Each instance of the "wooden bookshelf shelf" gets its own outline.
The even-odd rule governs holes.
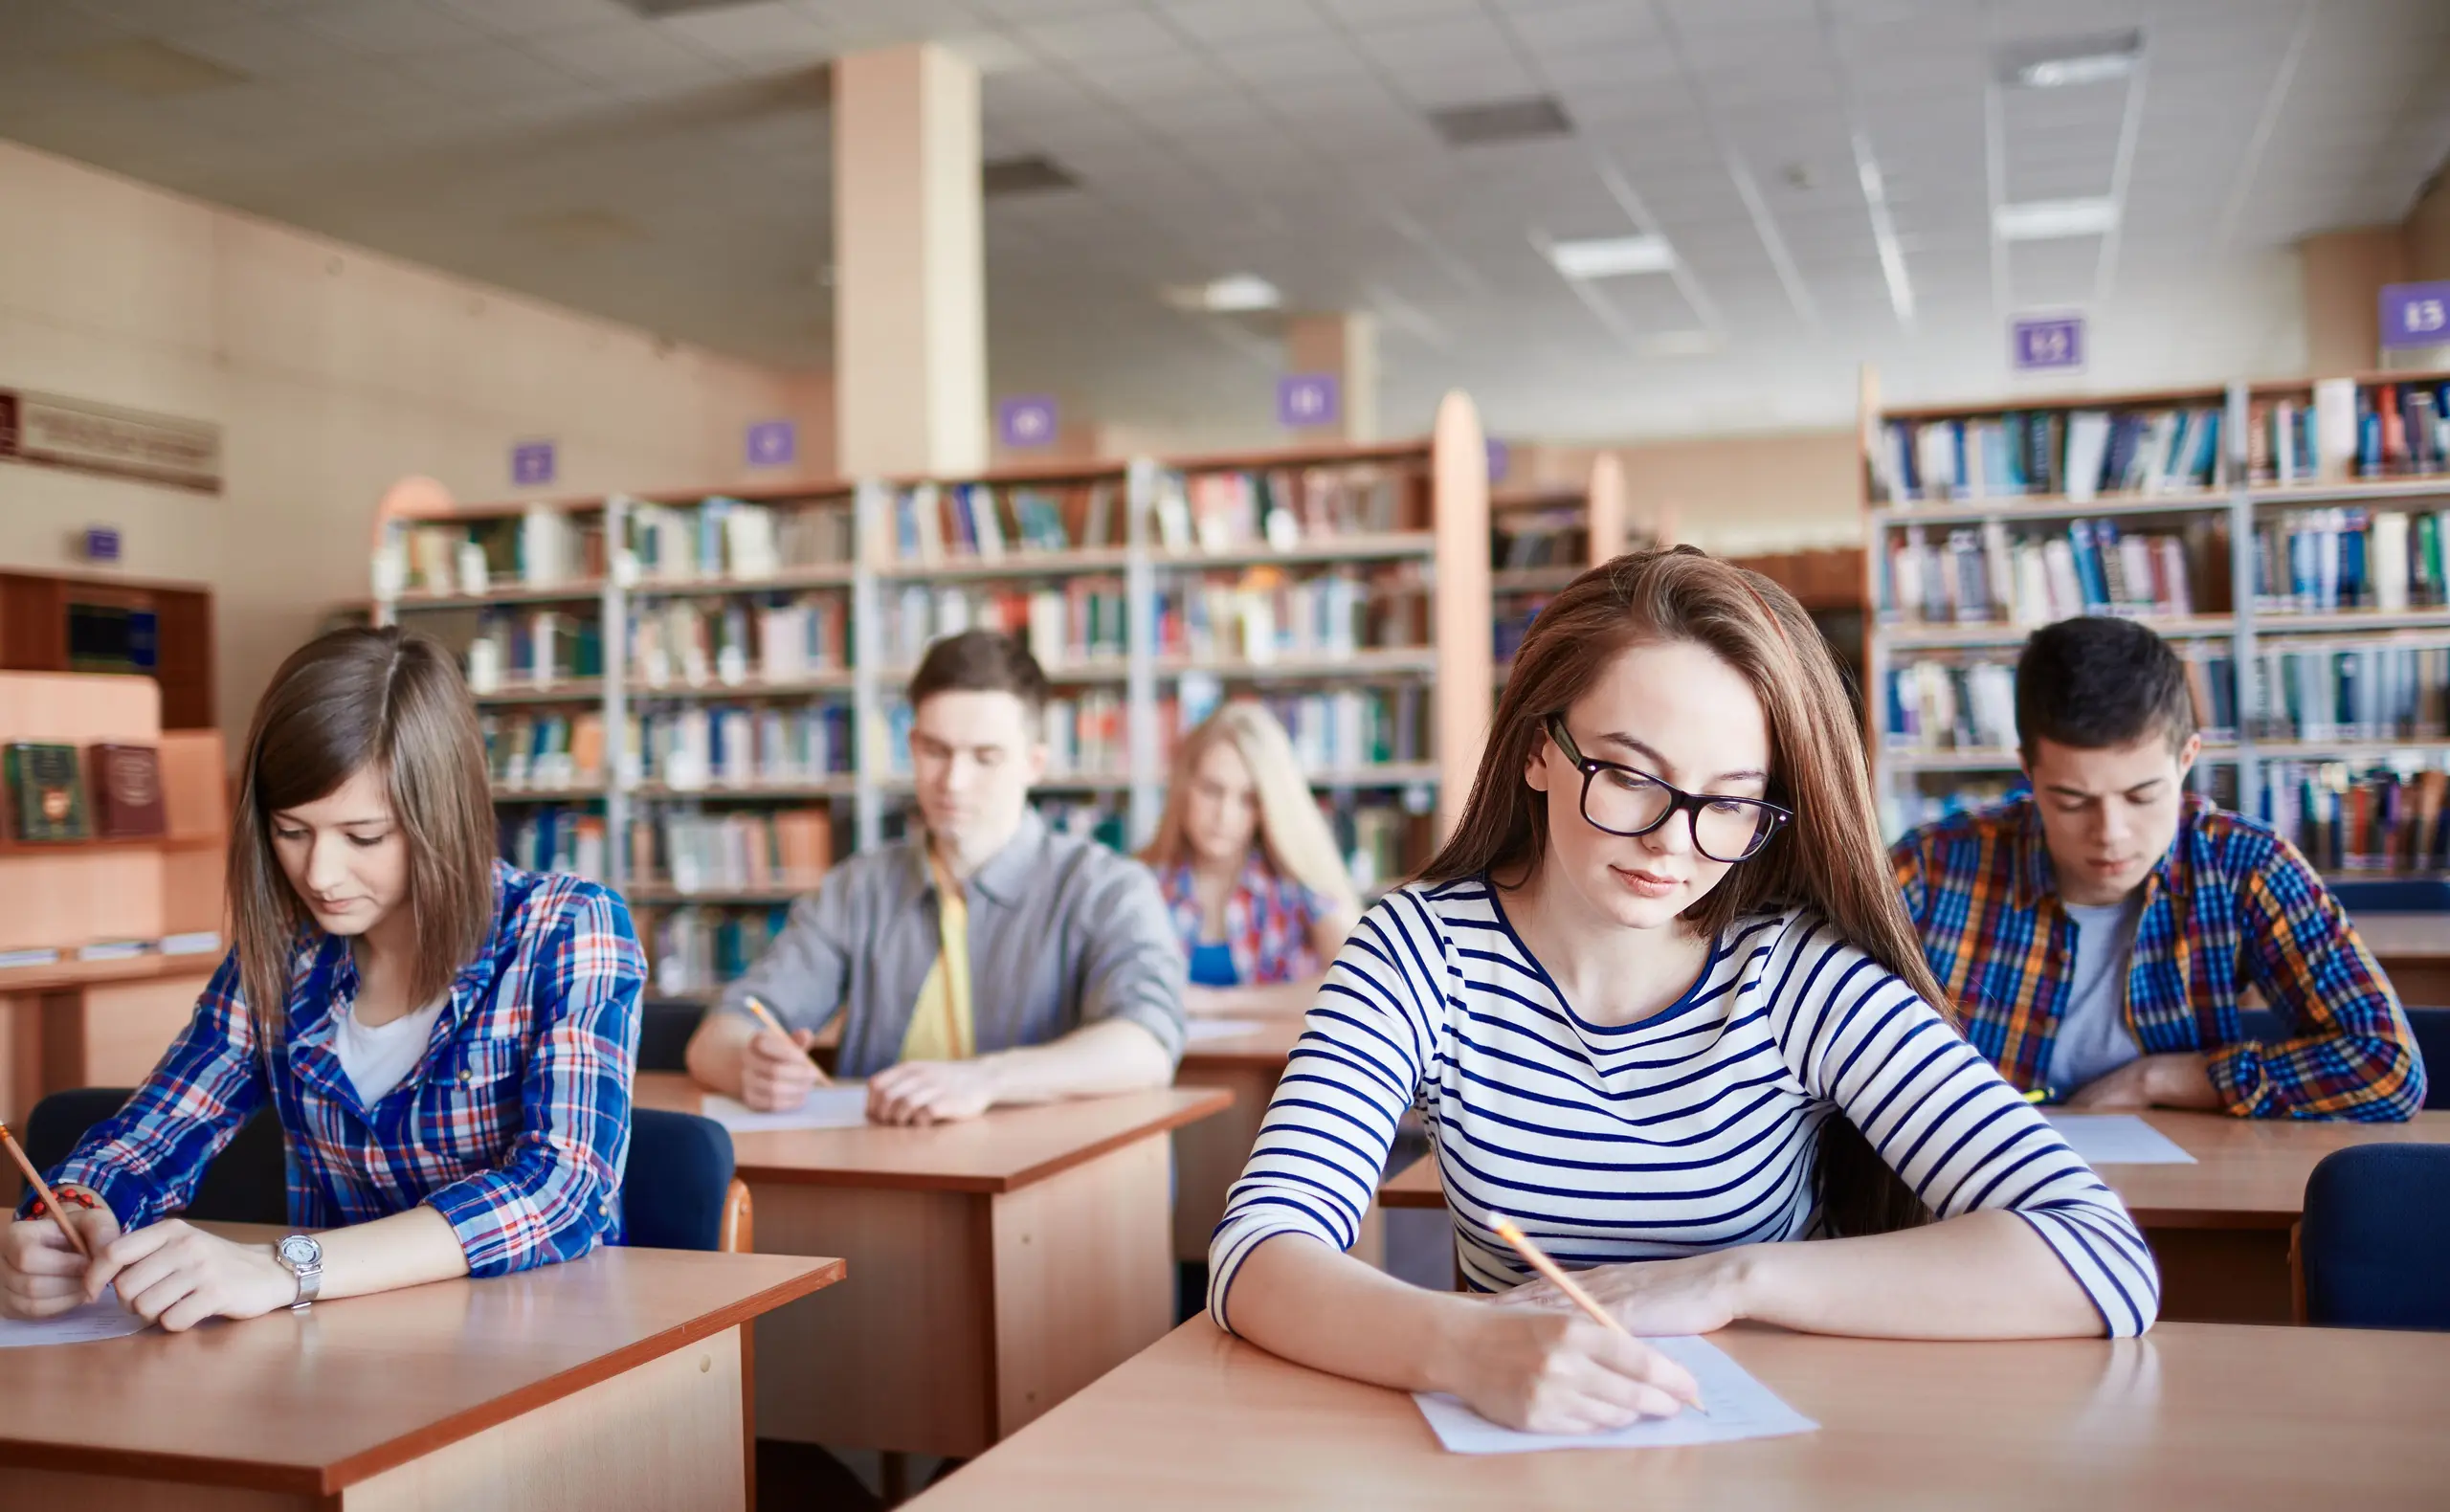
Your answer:
[[[1883,623],[1880,629],[1884,639],[1896,651],[2020,647],[2037,627],[1993,623],[1987,624],[1933,625],[1914,623]],[[2235,619],[2226,615],[2196,615],[2184,617],[2147,617],[2136,620],[2166,638],[2186,639],[2223,637],[2235,634]]]
[[[506,785],[496,781],[491,788],[491,796],[496,803],[541,803],[584,802],[607,796],[607,784],[597,781],[562,787],[547,787],[529,785]]]
[[[1263,682],[1273,680],[1361,679],[1397,676],[1428,676],[1438,672],[1439,655],[1434,648],[1364,649],[1348,654],[1285,654],[1272,659],[1168,657],[1157,662],[1157,676],[1172,678],[1189,674],[1206,673],[1228,682]]]
[[[590,678],[559,681],[543,685],[504,685],[483,692],[472,692],[472,699],[479,707],[486,706],[601,700],[604,691],[602,679]]]
[[[790,679],[748,678],[736,683],[713,682],[637,683],[627,688],[627,697],[634,701],[770,699],[849,692],[856,683],[855,674],[846,669]]]
[[[851,586],[858,572],[850,562],[790,567],[765,577],[709,577],[684,580],[647,578],[625,586],[626,596],[635,601],[680,597],[783,592]]]
[[[1874,531],[1922,525],[1956,525],[2093,518],[2188,514],[2230,507],[2228,494],[2198,490],[2191,492],[2137,496],[2118,494],[2077,502],[2060,496],[1994,497],[1991,499],[1873,506],[1865,517]]]
[[[1312,771],[1305,775],[1310,788],[1330,789],[1391,788],[1436,784],[1441,779],[1441,771],[1436,763],[1396,763],[1392,762]]]
[[[2303,612],[2264,610],[2257,611],[2257,634],[2264,638],[2297,634],[2374,632],[2431,631],[2450,632],[2450,609],[2426,609],[2396,611],[2356,610],[2328,612]]]
[[[1127,547],[1092,547],[1059,552],[1013,549],[999,556],[992,555],[949,557],[933,563],[891,561],[880,564],[874,570],[879,579],[891,582],[924,581],[965,581],[1116,574],[1124,571],[1132,555]]]
[[[802,885],[776,884],[770,886],[739,888],[714,887],[682,890],[666,883],[630,883],[620,890],[631,906],[767,906],[788,904],[816,888],[819,879],[812,878]]]
[[[2255,744],[2258,754],[2265,759],[2296,761],[2321,761],[2384,757],[2395,752],[2450,753],[2450,737],[2351,737],[2323,741],[2261,739]]]
[[[1125,681],[1130,667],[1127,658],[1115,657],[1084,658],[1080,659],[1041,661],[1041,668],[1050,683],[1060,685],[1072,685]],[[881,670],[878,676],[884,686],[898,689],[906,685],[916,668],[912,666],[895,666]]]
[[[1192,570],[1262,567],[1315,567],[1430,558],[1436,554],[1436,536],[1430,531],[1342,535],[1304,540],[1283,548],[1261,544],[1209,550],[1198,548],[1151,551],[1151,565],[1162,570]]]
[[[1882,763],[1901,772],[1929,773],[2012,771],[2021,770],[2021,759],[2016,751],[2000,749],[1927,752],[1907,752],[1892,749],[1882,752]],[[2198,760],[2220,765],[2238,760],[2240,749],[2232,743],[2207,741]]]
[[[808,801],[851,796],[856,789],[856,780],[846,773],[809,781],[732,783],[710,782],[704,786],[679,788],[660,781],[644,781],[629,785],[623,789],[630,797],[645,800],[670,800],[686,799],[733,802],[783,801]]]
[[[602,597],[605,583],[598,578],[549,585],[505,585],[489,589],[482,594],[409,591],[385,603],[394,612],[460,611],[526,604],[583,602]]]
[[[77,945],[60,947],[61,958],[57,963],[0,969],[0,997],[41,994],[101,985],[150,981],[167,978],[204,978],[218,968],[226,953],[226,947],[205,952],[166,956],[156,950],[126,958],[90,961],[76,960]],[[96,941],[85,944],[107,944],[115,942]]]
[[[2337,504],[2364,504],[2386,505],[2450,497],[2450,473],[2409,477],[2344,479],[2328,482],[2286,484],[2261,483],[2248,489],[2248,497],[2255,505],[2277,507]]]

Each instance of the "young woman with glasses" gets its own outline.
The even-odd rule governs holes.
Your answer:
[[[1707,1332],[1743,1318],[1811,1331],[1924,1339],[2133,1335],[2154,1321],[2159,1281],[2150,1254],[2115,1195],[1957,1033],[1894,889],[1882,853],[1857,724],[1830,657],[1802,609],[1770,581],[1684,548],[1627,556],[1583,575],[1542,612],[1513,664],[1462,821],[1421,878],[1370,910],[1329,971],[1212,1248],[1211,1313],[1220,1324],[1299,1363],[1392,1387],[1452,1391],[1499,1423],[1544,1432],[1579,1433],[1678,1411],[1696,1388],[1673,1360],[1574,1313],[1492,1231],[1510,1216],[1637,1336]],[[1347,1256],[1400,1116],[1418,1104],[1431,1131],[1468,1286],[1503,1304],[1414,1289]]]

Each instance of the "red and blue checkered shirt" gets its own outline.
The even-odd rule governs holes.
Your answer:
[[[1314,977],[1325,969],[1314,949],[1312,928],[1333,906],[1302,882],[1278,876],[1254,850],[1225,904],[1223,943],[1229,947],[1239,984],[1273,985]],[[1158,872],[1157,879],[1171,921],[1187,953],[1201,942],[1204,923],[1192,865],[1185,861]]]
[[[289,1149],[288,1209],[292,1223],[310,1231],[353,1225],[430,1205],[454,1226],[474,1276],[495,1276],[582,1256],[620,1235],[617,1195],[627,1153],[644,963],[627,909],[613,893],[572,878],[522,873],[497,861],[493,931],[483,951],[457,974],[419,1067],[368,1109],[332,1050],[337,1017],[353,1003],[359,983],[348,940],[315,932],[301,944],[293,964],[287,1036],[268,1061],[242,994],[234,950],[212,976],[189,1025],[125,1107],[91,1130],[50,1179],[92,1188],[130,1230],[184,1209],[207,1165],[269,1095]]]
[[[2341,908],[2300,852],[2266,827],[2188,794],[2172,847],[2149,875],[2125,992],[2126,1022],[2145,1053],[2207,1052],[2210,1079],[2231,1113],[2240,1116],[2405,1121],[2424,1101],[2425,1072],[2398,1000]],[[2068,992],[2078,933],[2059,897],[2038,813],[2029,793],[1916,830],[1893,848],[1890,859],[1931,967],[1961,1012],[1967,1037],[2020,1089],[2040,1086]],[[2261,1044],[2243,1036],[2238,1000],[2249,984],[2260,990],[2291,1037]]]

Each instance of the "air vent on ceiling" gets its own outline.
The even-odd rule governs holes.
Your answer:
[[[749,0],[619,0],[629,9],[650,18],[702,11],[732,8],[751,2]]]
[[[1078,181],[1059,165],[1041,153],[985,162],[981,169],[981,189],[984,196],[990,198],[1043,192],[1078,188]]]
[[[1554,98],[1539,96],[1429,111],[1428,120],[1450,147],[1507,143],[1570,135],[1574,129],[1571,122]]]
[[[64,61],[91,79],[135,97],[151,100],[167,100],[246,82],[250,76],[211,59],[150,38],[126,38],[73,54]]]

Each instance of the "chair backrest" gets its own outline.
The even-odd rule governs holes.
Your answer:
[[[2427,1073],[2427,1094],[2422,1105],[2425,1109],[2450,1109],[2450,1008],[2410,1007],[2406,1009],[2420,1059]],[[2266,1043],[2288,1038],[2288,1031],[2277,1015],[2268,1010],[2256,1010],[2240,1013],[2241,1033],[2246,1039]]]
[[[282,1130],[275,1112],[268,1106],[257,1109],[208,1167],[183,1216],[205,1221],[284,1224],[288,1223],[286,1152]],[[131,1088],[81,1088],[55,1093],[41,1100],[27,1117],[24,1142],[29,1160],[45,1171],[67,1158],[90,1127],[118,1112],[133,1093]]]
[[[654,1109],[635,1109],[622,1192],[625,1243],[634,1247],[714,1251],[725,1248],[726,1207],[733,1182],[734,1157],[730,1136],[721,1123],[700,1115]]]
[[[2298,1244],[2306,1322],[2322,1325],[2450,1330],[2450,1145],[2376,1144],[2337,1150],[2319,1163],[2308,1179]]]
[[[2328,885],[2332,895],[2352,917],[2361,913],[2402,913],[2450,910],[2450,880],[2429,878],[2331,881]]]
[[[685,1072],[685,1049],[705,1012],[704,1005],[694,1001],[649,998],[641,1003],[641,1028],[637,1057],[637,1069],[644,1072]]]

